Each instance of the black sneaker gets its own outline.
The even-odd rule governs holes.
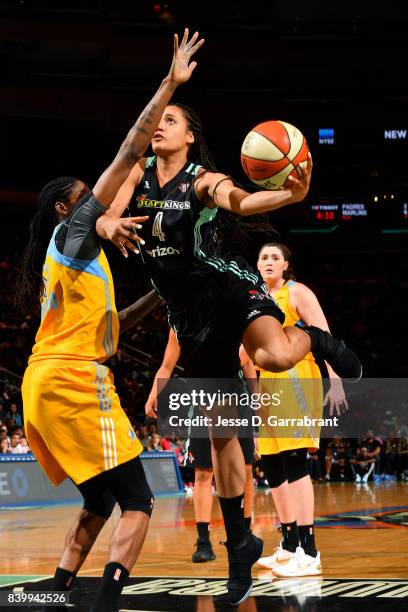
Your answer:
[[[357,382],[362,377],[362,365],[358,357],[351,349],[347,347],[343,340],[339,340],[331,335],[330,333],[313,326],[300,327],[311,336],[314,356],[318,359],[327,361],[333,369],[337,375],[344,379],[349,379],[349,382]]]
[[[248,598],[252,589],[252,582],[251,569],[253,564],[261,557],[263,550],[263,541],[255,536],[251,533],[247,533],[241,542],[237,546],[232,546],[227,542],[225,544],[228,551],[229,573],[229,578],[227,583],[228,597],[229,604],[233,606],[237,606]]]
[[[214,560],[216,559],[216,555],[215,555],[210,541],[201,541],[199,538],[196,543],[197,549],[192,556],[192,563],[201,563]]]

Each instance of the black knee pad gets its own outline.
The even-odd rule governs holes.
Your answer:
[[[289,483],[293,483],[309,474],[307,464],[307,451],[306,447],[301,449],[284,451],[281,453],[286,468],[287,478]]]
[[[262,460],[261,460],[265,475],[265,476],[268,481],[270,488],[275,488],[279,486],[288,479],[286,471],[286,467],[283,459],[280,453],[275,454],[267,455],[262,455]]]
[[[77,486],[84,499],[83,509],[89,512],[105,519],[109,518],[115,505],[116,501],[110,490],[106,488],[104,476],[102,473],[92,478]]]
[[[154,497],[147,481],[140,457],[137,457],[111,470],[109,475],[110,487],[122,511],[140,511],[146,513],[150,518],[154,503]]]

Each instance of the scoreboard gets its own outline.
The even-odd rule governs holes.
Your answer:
[[[348,221],[359,218],[368,218],[368,205],[363,202],[342,202],[340,203],[321,203],[311,204],[311,208],[312,218],[318,221],[326,222],[335,221],[337,222],[342,221]]]
[[[399,230],[408,230],[408,199],[387,196],[372,198],[366,201],[360,200],[350,201],[327,199],[320,199],[309,204],[307,219],[303,218],[303,222],[307,222],[313,227],[335,226],[339,228],[351,228],[355,226],[361,231],[363,227],[382,230],[392,229]]]

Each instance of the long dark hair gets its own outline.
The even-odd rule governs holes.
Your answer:
[[[244,221],[241,216],[220,208],[211,227],[211,236],[207,238],[206,245],[208,254],[220,257],[228,257],[238,253],[248,259],[252,259],[251,245],[253,238],[256,234],[262,234],[263,241],[266,235],[278,235],[272,226],[267,215],[256,214],[252,216],[250,221]],[[216,166],[204,137],[202,124],[199,116],[193,109],[186,105],[177,102],[172,105],[180,108],[187,123],[188,129],[194,134],[194,142],[190,145],[187,156],[188,160],[201,165],[208,172],[219,172]],[[237,187],[244,188],[235,179],[229,177]]]
[[[55,179],[46,184],[41,191],[38,198],[38,208],[30,223],[29,241],[22,255],[20,271],[17,278],[16,287],[16,303],[22,310],[30,300],[41,297],[43,284],[42,279],[42,270],[49,242],[53,232],[59,220],[54,206],[57,201],[65,202],[69,196],[75,183],[79,180],[70,176],[63,176]]]
[[[184,104],[176,102],[170,105],[180,108],[187,123],[189,131],[193,132],[194,138],[194,142],[189,147],[187,158],[194,163],[202,165],[205,170],[212,172],[218,172],[215,164],[203,135],[203,130],[201,120],[198,114],[190,107]]]
[[[288,267],[283,273],[283,278],[286,280],[294,280],[295,278],[293,266],[293,262],[292,253],[289,248],[285,245],[281,243],[277,242],[269,242],[262,245],[259,251],[258,256],[258,260],[264,248],[273,247],[277,248],[281,251],[284,261],[288,262]]]

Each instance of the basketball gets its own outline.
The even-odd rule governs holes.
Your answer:
[[[251,181],[263,189],[276,190],[287,186],[287,180],[290,175],[298,179],[301,177],[296,166],[307,160],[309,149],[304,135],[294,126],[286,122],[276,120],[264,122],[254,127],[247,135],[242,145],[241,152],[241,161],[244,171]]]

